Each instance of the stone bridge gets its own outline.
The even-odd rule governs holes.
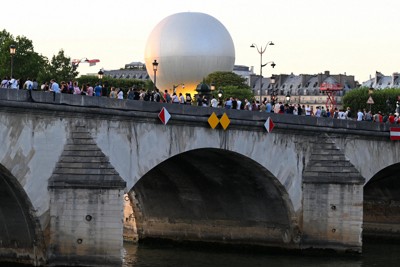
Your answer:
[[[400,212],[400,201],[398,173],[400,169],[400,144],[389,139],[389,125],[382,124],[244,111],[218,109],[74,95],[0,89],[0,259],[9,261],[29,263],[36,266],[74,265],[121,266],[124,218],[123,211],[124,201],[131,204],[139,239],[156,238],[178,241],[204,242],[241,245],[252,245],[300,250],[314,248],[362,252],[362,235],[393,236],[399,232]],[[225,131],[220,125],[213,130],[207,122],[213,111],[220,118],[225,112],[231,121]],[[166,126],[157,117],[163,106],[171,113],[171,119]],[[275,128],[269,134],[263,126],[268,116],[275,122]]]

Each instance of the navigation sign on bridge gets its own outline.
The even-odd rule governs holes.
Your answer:
[[[393,140],[400,140],[400,128],[398,127],[391,127],[390,130],[390,139]]]
[[[158,116],[164,125],[166,125],[171,117],[170,113],[163,107],[159,114],[158,115]]]
[[[271,118],[269,116],[264,125],[264,126],[266,129],[268,133],[270,133],[274,127],[275,126]]]

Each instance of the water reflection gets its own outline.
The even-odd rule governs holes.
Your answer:
[[[336,256],[297,255],[270,253],[267,254],[257,253],[228,252],[188,249],[167,247],[159,248],[147,246],[138,246],[130,244],[126,244],[125,249],[125,258],[124,267],[143,267],[147,266],[158,267],[178,266],[195,267],[215,266],[222,267],[240,267],[275,266],[300,266],[309,267],[324,266],[358,267],[362,266],[362,261],[360,256],[353,257],[343,256],[342,257]]]
[[[244,267],[275,266],[286,267],[291,266],[314,267],[340,267],[391,266],[399,266],[400,258],[400,246],[396,244],[374,243],[365,244],[363,254],[358,256],[342,255],[316,255],[269,253],[259,253],[223,252],[215,250],[205,250],[189,249],[170,247],[138,246],[131,244],[125,244],[125,256],[124,267],[167,267],[171,266],[200,267],[210,267],[214,266],[223,267]]]
[[[210,250],[169,246],[160,246],[136,245],[128,243],[124,243],[124,260],[123,267],[228,267],[290,267],[296,266],[305,267],[377,267],[376,266],[392,267],[400,265],[400,244],[390,244],[379,242],[364,243],[363,254],[358,256],[325,254],[323,255],[315,253],[313,255],[307,254],[268,253],[234,252],[228,252],[215,249]],[[0,267],[21,266],[27,265],[17,265],[4,263],[0,263]]]

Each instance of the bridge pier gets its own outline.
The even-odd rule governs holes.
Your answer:
[[[362,248],[363,202],[363,187],[365,179],[359,173],[341,151],[336,147],[334,143],[326,142],[320,142],[313,145],[313,151],[309,162],[303,174],[303,231],[302,248],[333,249],[337,251],[342,251],[361,252]]]
[[[51,266],[63,265],[84,266],[122,266],[123,234],[123,190],[126,184],[111,165],[108,159],[97,146],[84,127],[76,127],[71,134],[53,174],[49,181],[50,199],[50,236],[48,252],[48,261]]]

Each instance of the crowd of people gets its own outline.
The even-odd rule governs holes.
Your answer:
[[[249,100],[245,98],[243,101],[235,97],[229,97],[225,99],[220,98],[218,99],[211,95],[209,100],[207,97],[198,95],[193,99],[190,93],[183,94],[174,92],[171,95],[167,89],[162,93],[157,89],[152,91],[131,87],[125,94],[122,89],[111,86],[110,90],[99,82],[93,85],[89,83],[85,83],[79,86],[77,81],[63,82],[58,83],[53,79],[48,82],[43,83],[40,87],[36,79],[27,78],[23,83],[13,77],[6,77],[1,81],[0,88],[38,90],[57,93],[65,93],[92,96],[102,96],[119,99],[125,99],[144,101],[164,102],[174,104],[194,105],[206,107],[220,108],[285,114],[304,116],[321,117],[330,117],[336,119],[363,121],[369,121],[383,123],[400,123],[399,113],[390,113],[384,114],[380,111],[375,114],[365,109],[361,110],[354,114],[348,106],[347,109],[338,109],[336,108],[326,109],[322,106],[317,106],[314,111],[313,106],[279,102],[274,100],[270,101],[265,98],[261,103],[255,100]]]
[[[202,106],[208,106],[218,108],[233,109],[282,114],[286,114],[315,117],[322,117],[345,120],[368,121],[382,123],[400,123],[399,113],[389,113],[385,114],[379,111],[373,115],[370,110],[362,109],[364,110],[359,109],[357,113],[353,113],[349,106],[345,109],[331,108],[324,108],[324,106],[317,106],[314,110],[314,107],[309,105],[305,105],[286,103],[276,101],[269,101],[265,98],[261,103],[255,100],[249,101],[247,98],[242,101],[238,98],[230,97],[224,100],[217,100],[212,95],[210,102],[204,97],[197,97],[197,105]]]

